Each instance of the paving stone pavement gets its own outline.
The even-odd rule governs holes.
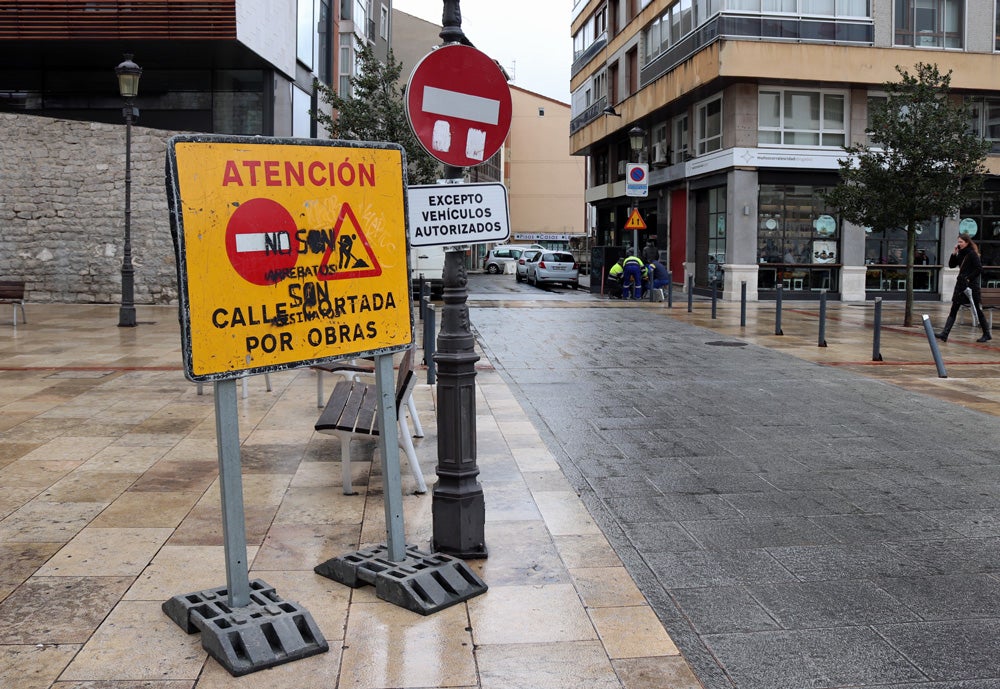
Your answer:
[[[474,293],[471,320],[484,351],[523,405],[567,476],[701,682],[710,689],[794,689],[830,687],[995,689],[1000,686],[1000,423],[1000,349],[973,343],[978,334],[966,325],[941,347],[949,377],[939,379],[919,317],[924,311],[941,323],[945,304],[918,304],[915,327],[902,327],[902,304],[884,304],[881,362],[873,362],[872,304],[831,304],[826,347],[817,345],[817,302],[785,302],[783,336],[774,335],[774,304],[751,305],[749,326],[740,327],[739,304],[721,304],[717,320],[701,298],[689,314],[683,304],[627,304],[590,297],[562,302],[495,302]]]

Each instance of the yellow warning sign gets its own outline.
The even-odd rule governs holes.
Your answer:
[[[292,368],[335,357],[385,353],[403,348],[412,342],[412,321],[407,256],[402,148],[393,144],[356,144],[347,142],[279,140],[255,137],[183,136],[171,138],[168,150],[168,184],[180,283],[180,304],[187,376],[193,380],[224,380],[248,373]]]
[[[637,208],[635,208],[628,219],[625,224],[624,229],[629,230],[643,230],[647,229],[647,225],[642,218]]]

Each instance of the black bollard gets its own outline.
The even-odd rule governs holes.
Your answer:
[[[714,320],[717,316],[717,284],[715,280],[712,281],[711,304],[711,318]]]
[[[425,280],[423,272],[419,276],[419,284],[420,312],[420,318],[422,321],[425,317],[424,309],[425,301],[425,297],[429,299],[430,295],[430,284]]]
[[[819,327],[818,342],[818,347],[827,347],[827,343],[825,338],[826,304],[826,289],[821,290],[820,297]]]
[[[882,308],[882,298],[878,296],[875,300],[875,304],[873,330],[873,350],[872,361],[884,361],[880,351],[880,339]]]
[[[690,314],[693,310],[693,276],[689,275],[688,277],[687,290],[687,310]]]
[[[673,304],[672,281],[672,273],[668,270],[667,277],[667,300],[668,308],[672,308]]]
[[[924,314],[922,317],[926,336],[929,342],[939,378],[947,378],[947,375],[934,332],[928,315]]]
[[[740,326],[745,328],[746,324],[746,310],[747,290],[746,281],[741,281],[741,309]]]
[[[429,297],[425,297],[421,299],[421,312],[423,316],[423,346],[424,354],[423,363],[428,366],[432,362],[433,350],[434,350],[433,343],[435,332],[433,320],[433,315],[430,311],[433,307],[431,306]]]
[[[436,384],[436,364],[434,359],[435,345],[436,315],[434,304],[428,303],[426,307],[426,317],[424,331],[424,349],[425,363],[427,367],[427,384],[432,385]]]
[[[775,326],[774,335],[783,335],[782,328],[782,285],[776,285],[776,307]]]

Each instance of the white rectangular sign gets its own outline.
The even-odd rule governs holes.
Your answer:
[[[648,197],[648,165],[644,164],[628,164],[626,175],[626,197]]]
[[[449,246],[506,241],[510,235],[509,211],[507,191],[503,183],[474,183],[469,184],[425,185],[412,185],[407,187],[407,205],[408,233],[411,246]]]

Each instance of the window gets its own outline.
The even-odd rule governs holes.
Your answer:
[[[581,28],[573,37],[573,54],[574,60],[584,53],[587,49],[601,38],[605,36],[607,29],[607,7],[603,6],[587,19],[587,20]]]
[[[1000,280],[1000,271],[995,267],[1000,266],[1000,192],[994,188],[983,189],[979,195],[961,208],[960,215],[961,219],[970,219],[976,222],[978,230],[973,239],[980,248],[983,266],[993,268],[985,271],[982,278],[984,286],[988,280]]]
[[[308,67],[312,68],[315,35],[314,6],[313,0],[298,0],[297,7],[297,57],[299,61]]]
[[[350,81],[351,77],[355,75],[355,58],[352,44],[341,44],[340,50],[339,71],[340,69],[338,94],[345,98],[350,98],[352,91]]]
[[[297,86],[293,86],[292,93],[293,97],[292,102],[292,136],[295,137],[307,138],[312,136],[312,120],[310,114],[311,104],[311,98],[309,94]]]
[[[714,283],[721,288],[724,283],[724,269],[726,249],[726,224],[727,218],[726,187],[719,187],[708,190],[708,281],[709,285]]]
[[[761,184],[759,194],[758,259],[760,263],[794,264],[839,263],[837,248],[839,237],[839,222],[830,226],[828,218],[836,217],[834,209],[827,207],[824,196],[828,188],[806,185],[776,184]],[[833,260],[827,260],[832,253]],[[825,222],[817,222],[821,217]]]
[[[722,149],[722,97],[718,96],[700,104],[696,108],[696,125],[695,138],[696,154],[701,155]]]
[[[390,10],[383,4],[380,10],[380,37],[383,39],[388,39]]]
[[[758,142],[762,145],[833,146],[842,147],[846,141],[846,96],[844,92],[760,89],[758,104]]]
[[[672,157],[671,163],[674,164],[686,161],[689,149],[688,126],[688,115],[685,114],[678,117],[674,118],[671,129]]]
[[[963,48],[964,5],[963,0],[895,0],[895,45],[931,48]]]
[[[593,94],[593,98],[595,102],[607,96],[607,73],[604,70],[593,77],[593,84],[592,88]]]
[[[881,93],[869,93],[867,99],[866,142],[869,146],[873,145],[872,137],[869,131],[873,128],[873,124],[872,120],[874,109],[884,104],[887,100],[887,96]]]
[[[905,229],[899,228],[886,231],[874,231],[866,227],[865,244],[865,265],[905,265],[907,261],[906,251],[907,247],[907,234]],[[915,265],[935,265],[940,262],[938,254],[940,224],[936,218],[918,223],[916,246]],[[889,284],[868,284],[867,289],[893,289],[898,286],[890,282]],[[888,274],[885,270],[878,275],[884,281]],[[980,199],[976,199],[974,203],[978,203]]]
[[[975,98],[968,101],[970,109],[970,130],[991,143],[991,152],[1000,154],[1000,99],[988,98]]]

